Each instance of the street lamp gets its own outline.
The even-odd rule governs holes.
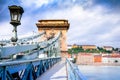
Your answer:
[[[12,24],[14,28],[12,32],[13,32],[13,35],[11,39],[12,42],[17,42],[18,38],[17,37],[17,26],[21,24],[20,22],[22,15],[24,12],[23,8],[19,6],[13,5],[12,6],[8,6],[10,12],[11,20],[10,24]]]

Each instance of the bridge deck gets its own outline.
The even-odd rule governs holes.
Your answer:
[[[65,61],[62,61],[56,64],[51,68],[39,77],[37,80],[67,80],[67,76],[66,71]]]

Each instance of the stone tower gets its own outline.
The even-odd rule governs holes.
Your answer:
[[[39,20],[37,24],[36,22],[36,24],[38,28],[39,33],[40,32],[45,31],[47,36],[50,36],[52,34],[56,35],[57,33],[61,31],[62,32],[61,39],[60,38],[61,42],[61,47],[60,45],[62,53],[67,51],[66,35],[68,28],[69,30],[69,25],[68,20]]]

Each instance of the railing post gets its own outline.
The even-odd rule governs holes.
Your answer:
[[[22,78],[22,80],[26,80],[27,79],[31,80],[31,75],[32,77],[31,73],[32,69],[32,63],[30,62],[26,68]]]
[[[30,77],[27,79],[32,80],[33,80],[32,69],[30,69],[29,74],[28,76]]]
[[[6,80],[6,66],[3,66],[3,69],[2,80]]]

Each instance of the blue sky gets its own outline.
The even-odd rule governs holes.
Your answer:
[[[22,25],[18,26],[18,34],[19,36],[24,35],[28,35],[33,34],[33,30],[34,32],[38,32],[37,28],[35,24],[41,19],[68,19],[70,24],[70,27],[67,34],[67,43],[70,44],[81,44],[79,45],[86,44],[93,45],[102,46],[106,45],[116,47],[120,47],[120,0],[0,0],[0,37],[1,39],[10,38],[12,34],[12,29],[13,29],[12,25],[9,24],[10,20],[10,14],[9,16],[8,6],[12,5],[14,5],[12,4],[21,6],[24,8],[24,12],[21,20],[21,24]]]

